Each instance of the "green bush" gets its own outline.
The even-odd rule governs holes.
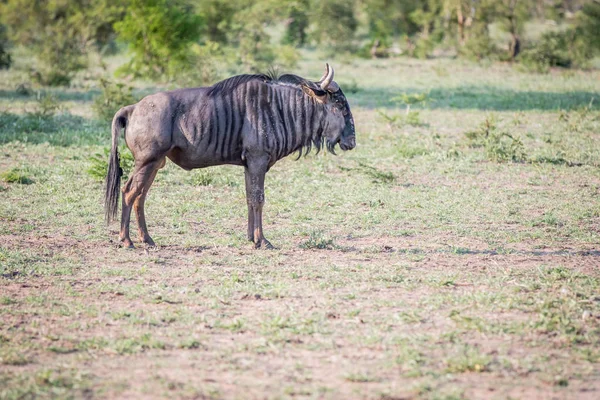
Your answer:
[[[135,103],[137,101],[132,92],[132,87],[121,83],[117,83],[103,78],[100,79],[101,93],[94,98],[93,109],[99,119],[111,122],[115,114],[121,107]]]
[[[354,43],[353,41],[355,32],[358,27],[358,21],[356,17],[353,3],[345,0],[332,0],[328,1],[315,1],[311,6],[311,24],[310,35],[312,39],[334,53],[354,50]]]
[[[560,32],[548,32],[544,34],[538,42],[534,43],[531,47],[524,50],[518,59],[525,70],[536,72],[546,72],[552,67],[561,67],[565,68],[576,67],[585,67],[594,54],[593,48],[580,33],[577,28],[571,28]]]
[[[0,69],[9,69],[12,63],[12,59],[11,54],[7,50],[8,45],[6,35],[6,28],[0,23]]]
[[[299,0],[301,1],[296,1],[291,4],[288,15],[288,22],[281,42],[286,45],[297,46],[301,46],[305,44],[307,40],[307,30],[309,25],[310,19],[309,20],[310,5],[308,0]]]
[[[193,172],[190,178],[190,183],[195,186],[208,186],[214,183],[215,179],[213,174],[210,169],[201,169]]]
[[[84,50],[76,39],[70,36],[70,32],[58,28],[54,33],[45,38],[36,53],[36,56],[40,62],[38,68],[33,71],[32,78],[42,85],[49,86],[68,86],[73,78],[75,73],[87,67],[87,59]]]
[[[164,0],[130,0],[128,14],[113,26],[121,39],[128,43],[132,56],[132,60],[118,71],[122,73],[130,73],[134,75],[154,79],[160,79],[171,80],[183,71],[190,70],[195,66],[191,58],[190,45],[200,37],[203,25],[202,17],[197,15],[185,1],[179,0],[174,1]]]
[[[469,141],[472,147],[483,147],[487,158],[492,161],[497,162],[523,162],[527,161],[527,155],[524,149],[524,145],[520,139],[500,129],[495,118],[491,117],[485,120],[478,128],[472,131],[465,132],[465,135]]]
[[[195,44],[191,46],[190,50],[189,61],[192,66],[185,65],[181,65],[181,68],[176,75],[172,79],[173,82],[182,87],[193,87],[210,85],[214,83],[220,78],[218,64],[223,55],[221,47],[218,43],[212,42],[208,42],[202,45]]]
[[[309,233],[309,238],[304,242],[299,245],[303,249],[311,250],[318,249],[330,249],[328,250],[336,249],[337,246],[335,245],[334,240],[326,235],[321,231],[313,231]]]
[[[38,91],[34,110],[27,113],[29,117],[35,117],[43,119],[50,119],[54,117],[58,112],[62,110],[62,106],[58,98],[52,93],[43,93],[39,92]]]
[[[474,28],[464,46],[459,49],[459,54],[468,59],[479,61],[486,59],[494,58],[497,53],[499,52],[489,34],[489,32],[486,25],[481,24],[477,24]]]
[[[560,66],[561,67],[570,67],[572,63],[568,53],[567,44],[567,37],[565,33],[561,32],[548,32],[543,35],[540,40],[531,47],[524,50],[518,58],[524,68],[534,72],[547,72],[550,67]]]
[[[121,18],[125,7],[120,0],[79,0],[75,1],[65,0],[40,1],[22,0],[0,1],[0,19],[7,29],[7,37],[14,43],[28,49],[35,58],[35,62],[31,63],[32,77],[40,84],[50,86],[62,86],[69,85],[76,72],[87,67],[89,50],[105,47],[113,38],[113,22]]]
[[[102,181],[105,179],[108,171],[108,160],[110,152],[110,148],[106,148],[102,153],[94,153],[89,159],[90,165],[87,171],[88,175],[89,175],[97,180]],[[120,166],[123,171],[122,181],[126,180],[128,177],[128,173],[133,169],[135,161],[131,152],[125,147],[119,148]]]
[[[24,174],[24,172],[17,168],[13,168],[10,170],[0,173],[0,179],[8,183],[15,183],[28,185],[34,183],[34,181]]]
[[[429,57],[433,51],[435,47],[435,43],[428,37],[421,37],[416,39],[414,46],[410,51],[411,56],[421,59],[425,59]]]

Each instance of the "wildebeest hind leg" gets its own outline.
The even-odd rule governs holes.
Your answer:
[[[152,161],[152,162],[141,164],[136,163],[136,165],[131,176],[126,183],[122,190],[122,207],[121,228],[119,237],[122,244],[126,247],[133,248],[134,246],[131,240],[129,230],[131,211],[133,204],[144,191],[144,186],[150,177],[158,168],[159,162],[157,161]]]
[[[134,209],[138,226],[139,238],[141,242],[153,247],[155,244],[148,232],[145,218],[144,205],[149,190],[159,170],[165,165],[165,157],[156,165],[156,167],[149,175],[143,185],[142,193],[136,199],[133,204]]]

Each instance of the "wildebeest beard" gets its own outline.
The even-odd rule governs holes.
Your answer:
[[[325,145],[327,151],[335,155],[338,155],[335,151],[335,147],[337,143],[317,134],[313,137],[308,140],[298,151],[298,155],[295,160],[297,160],[303,156],[305,156],[309,154],[314,146],[316,149],[316,154],[318,154]]]

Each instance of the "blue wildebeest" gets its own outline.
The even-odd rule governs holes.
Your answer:
[[[332,154],[337,143],[343,151],[355,148],[355,131],[353,118],[345,96],[335,81],[333,69],[327,64],[325,73],[319,81],[313,82],[295,75],[283,75],[278,78],[262,75],[240,75],[222,81],[211,87],[183,89],[149,95],[136,104],[121,108],[114,117],[112,123],[112,144],[106,181],[105,212],[108,223],[117,215],[121,170],[119,163],[118,142],[121,127],[125,129],[125,141],[135,160],[134,169],[123,188],[120,240],[124,246],[133,247],[129,232],[131,209],[135,209],[141,242],[151,246],[155,245],[147,230],[144,212],[144,202],[158,170],[164,166],[167,158],[186,170],[226,164],[244,166],[248,215],[248,239],[254,242],[255,247],[272,248],[263,235],[262,224],[265,174],[278,160],[294,152],[307,154],[314,145],[319,151],[324,144]]]

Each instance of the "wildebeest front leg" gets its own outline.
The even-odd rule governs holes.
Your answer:
[[[249,241],[254,242],[254,210],[251,199],[252,199],[251,178],[248,168],[246,166],[245,171],[245,179],[246,195],[248,211],[247,237]]]
[[[267,167],[267,162],[260,162],[248,160],[248,164],[246,170],[247,201],[249,206],[249,217],[248,236],[252,235],[253,240],[256,248],[264,247],[262,248],[272,249],[273,247],[269,241],[264,237],[262,223],[262,213],[264,202],[264,184]]]

